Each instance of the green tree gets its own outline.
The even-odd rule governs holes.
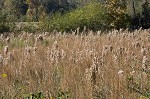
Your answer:
[[[40,4],[40,0],[26,0],[26,2],[28,5],[27,16],[30,22],[31,21],[38,21],[39,10]]]
[[[8,32],[10,29],[10,28],[7,23],[7,20],[6,15],[0,14],[0,34],[4,32]]]
[[[150,28],[150,3],[146,0],[144,4],[142,6],[143,10],[142,8],[142,27],[145,28]]]
[[[27,3],[26,5],[25,2],[22,0],[16,0],[18,1],[14,0],[4,0],[0,6],[2,6],[1,10],[0,10],[2,14],[6,15],[8,20],[13,21],[19,21],[19,20],[22,16],[26,14],[28,7]]]
[[[105,5],[104,6],[105,10],[106,8],[107,20],[107,24],[113,28],[119,29],[120,28],[126,28],[128,26],[129,22],[129,17],[127,11],[127,5],[126,0],[107,0]]]
[[[12,0],[5,0],[3,4],[3,10],[2,8],[1,13],[5,15],[6,17],[7,15],[7,20],[8,20],[12,21],[14,18],[14,10],[15,10],[12,4]]]

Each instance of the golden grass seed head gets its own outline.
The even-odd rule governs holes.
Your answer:
[[[118,64],[119,62],[118,56],[114,54],[113,55],[113,59],[114,63]]]
[[[146,48],[143,47],[145,46],[142,46],[141,51],[141,53],[143,56],[146,55]]]
[[[123,70],[119,70],[118,73],[119,76],[123,76],[124,72]]]
[[[101,35],[102,33],[102,31],[97,31],[97,35]]]
[[[58,49],[58,42],[56,40],[53,44],[53,49]]]
[[[33,50],[33,53],[35,56],[38,48],[35,46],[31,49]]]
[[[44,35],[47,36],[49,35],[49,32],[44,32]]]
[[[4,58],[3,63],[4,66],[8,66],[9,60],[8,58]]]
[[[43,36],[41,35],[40,34],[37,38],[37,40],[42,41],[44,40]]]
[[[86,80],[91,81],[92,72],[92,68],[87,68],[85,71],[86,76]]]
[[[5,46],[4,49],[4,54],[7,55],[8,51],[8,46]]]
[[[33,51],[37,51],[38,47],[34,46],[33,49]]]
[[[65,51],[62,49],[61,52],[62,59],[65,59],[67,55]]]
[[[129,73],[131,74],[129,75],[134,76],[136,72],[134,70]]]
[[[141,76],[142,80],[141,83],[142,81],[141,87],[144,87],[148,88],[149,86],[149,82],[148,84],[149,80],[148,82],[149,77],[147,73],[146,72],[142,72]],[[147,81],[147,85],[144,85],[144,83],[146,83]],[[145,88],[143,88],[143,89],[144,89]]]
[[[109,47],[109,51],[112,52],[113,52],[113,46],[111,44]]]
[[[142,64],[142,68],[146,70],[147,68],[148,70],[149,62],[147,56],[143,56]]]
[[[119,55],[120,54],[121,55],[125,53],[126,52],[126,48],[122,47],[119,47],[117,51]]]
[[[141,45],[137,40],[134,44],[134,47],[137,48],[141,47]]]
[[[0,65],[4,64],[3,63],[3,57],[1,53],[0,55]]]
[[[33,33],[31,33],[27,36],[29,36],[29,38],[33,37]]]
[[[8,57],[7,57],[9,61],[14,61],[14,57],[13,56],[10,51],[9,53],[8,51]]]
[[[10,37],[7,37],[6,40],[6,42],[10,42]]]
[[[110,48],[106,45],[103,46],[102,55],[103,57],[107,55],[109,49],[107,48]]]
[[[93,62],[93,64],[91,66],[92,71],[97,72],[98,70],[98,65],[97,64]]]
[[[1,34],[0,37],[0,39],[4,39],[4,34]]]
[[[26,46],[25,49],[26,53],[30,53],[31,51],[31,47],[30,46]]]
[[[127,36],[128,35],[124,32],[125,33],[122,33],[121,37],[122,35],[122,39],[126,38]]]
[[[111,34],[108,34],[107,37],[108,40],[111,40]]]

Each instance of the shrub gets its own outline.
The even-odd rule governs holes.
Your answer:
[[[79,8],[63,15],[57,14],[54,15],[51,20],[47,21],[48,22],[43,22],[44,24],[43,23],[42,27],[46,27],[45,30],[46,31],[58,30],[59,31],[68,31],[77,29],[79,26],[82,30],[84,27],[85,26],[90,29],[94,30],[103,29],[105,26],[105,22],[104,18],[105,14],[101,3],[94,2],[89,4],[88,4],[85,6],[81,8]]]
[[[8,25],[7,23],[6,25],[6,17],[4,15],[0,15],[0,33],[7,32],[11,29],[10,28]]]
[[[30,94],[26,94],[24,95],[25,99],[44,99],[44,96],[42,92],[37,93],[35,94],[36,93]]]
[[[9,31],[9,27],[2,23],[0,23],[0,33],[7,32]]]

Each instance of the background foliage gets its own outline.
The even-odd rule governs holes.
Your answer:
[[[39,22],[43,23],[40,26],[41,31],[45,30],[46,31],[51,31],[55,29],[59,30],[60,31],[70,31],[71,29],[75,29],[79,27],[80,27],[81,31],[85,25],[88,29],[96,30],[101,29],[103,30],[108,29],[117,29],[124,28],[137,29],[141,27],[145,28],[149,28],[150,26],[150,5],[148,0],[85,0],[34,0],[1,0],[0,3],[0,15],[1,17],[5,16],[5,19],[10,22]],[[7,30],[4,25],[1,25],[1,30],[3,27],[3,31]],[[3,24],[5,24],[4,21]]]
[[[43,24],[43,27],[49,27],[45,29],[48,29],[44,31],[50,31],[56,29],[54,30],[63,31],[70,31],[71,29],[74,30],[78,28],[79,27],[83,30],[85,25],[88,29],[96,30],[101,29],[105,26],[104,11],[102,8],[102,5],[99,3],[91,3],[81,8],[79,8],[75,10],[65,14],[63,16],[59,14],[54,15],[50,21],[47,22],[49,23],[44,22],[42,22],[47,24]],[[100,10],[97,10],[98,9]]]

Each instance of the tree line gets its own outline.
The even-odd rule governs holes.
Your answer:
[[[123,28],[127,28],[136,29],[141,27],[145,28],[149,28],[150,26],[150,2],[147,0],[0,0],[0,19],[1,24],[5,22],[3,21],[22,22],[37,22],[45,20],[47,18],[53,18],[57,12],[58,14],[62,16],[66,16],[66,14],[72,12],[81,8],[87,5],[88,4],[92,4],[92,2],[98,2],[102,4],[103,5],[102,9],[97,8],[98,11],[103,10],[105,13],[107,18],[106,22],[107,20],[106,24],[113,28],[118,28],[116,29]]]

